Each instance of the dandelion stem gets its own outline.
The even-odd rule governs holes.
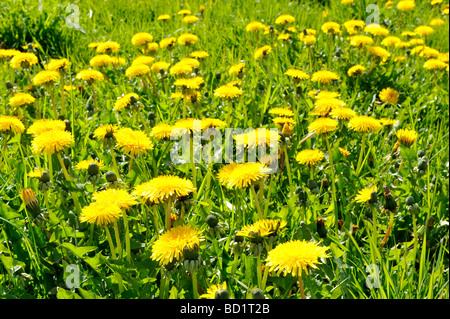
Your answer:
[[[359,175],[361,168],[362,160],[364,151],[366,136],[366,134],[363,134],[361,145],[361,148],[359,157],[356,169],[356,176],[360,176]]]
[[[72,182],[72,180],[67,171],[60,153],[58,152],[56,153],[65,177],[68,182]],[[79,213],[81,212],[81,206],[75,192],[73,191],[71,191],[72,198],[74,202],[75,206]],[[50,163],[51,161],[51,156],[49,159]]]
[[[255,189],[253,184],[251,184],[251,190],[254,201],[259,217],[259,219],[263,220],[263,215],[261,209],[257,194],[256,193]]]
[[[285,162],[287,170],[288,180],[289,182],[290,192],[292,192],[294,191],[293,186],[291,171],[289,157],[288,158],[288,153],[286,143],[284,143],[283,146],[284,151],[285,155]]]
[[[61,112],[64,117],[66,115],[65,106],[65,101],[64,84],[64,78],[62,75],[60,85],[61,86],[60,90],[61,98]]]
[[[298,282],[301,295],[302,300],[303,299],[306,299],[304,291],[304,287],[303,282],[301,274],[298,278]]]
[[[114,221],[114,228],[116,240],[118,250],[120,255],[120,259],[124,258],[123,257],[122,247],[119,233],[119,229],[118,226],[117,221]]]
[[[331,169],[332,181],[332,198],[334,206],[335,216],[335,220],[336,232],[338,229],[338,216],[339,218],[337,201],[336,195],[338,193],[336,192],[335,179],[335,175],[334,166],[331,148],[330,145],[327,134],[324,134],[324,136],[326,143],[329,156],[329,160]]]
[[[115,260],[117,259],[117,257],[115,249],[110,232],[107,226],[106,225],[105,230],[107,237],[110,248],[112,258]]]
[[[111,147],[110,150],[111,154],[111,158],[113,163],[114,168],[118,177],[120,176],[119,168],[118,167],[115,156],[115,152],[113,147]]]
[[[258,286],[262,291],[262,281],[261,264],[261,257],[259,253],[256,257],[257,257],[257,266],[256,264],[257,270],[257,274]]]
[[[55,101],[53,92],[51,88],[49,86],[49,92],[53,108],[54,116],[55,121],[58,117],[56,106],[56,102]]]
[[[171,202],[170,200],[165,203],[165,221],[166,231],[168,231],[171,227],[171,215],[170,210]]]
[[[194,299],[199,299],[198,289],[197,282],[196,270],[193,270],[192,273],[192,277],[193,293]]]

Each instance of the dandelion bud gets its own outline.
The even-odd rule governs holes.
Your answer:
[[[258,89],[261,91],[264,91],[265,90],[265,86],[261,81],[258,85]]]
[[[408,206],[414,205],[415,203],[415,201],[413,197],[412,196],[408,196],[405,201],[405,204]]]
[[[38,217],[36,216],[41,213],[41,209],[39,203],[33,190],[34,189],[29,188],[27,189],[22,190],[22,198],[28,211],[30,212],[33,218],[34,218]]]
[[[415,202],[415,200],[412,196],[408,196],[405,201],[407,211],[411,213],[412,214],[416,214],[418,213],[420,209],[419,205]]]
[[[378,201],[378,196],[376,191],[372,191],[371,196],[369,201],[370,202],[368,203],[373,205],[377,203]]]
[[[424,157],[425,155],[425,151],[421,150],[419,150],[417,154],[418,158]]]
[[[116,175],[113,171],[109,171],[105,173],[105,177],[106,179],[109,183],[113,183],[113,182],[117,181],[117,177]]]
[[[8,91],[11,91],[14,87],[13,83],[11,81],[7,81],[5,84]]]
[[[426,171],[428,167],[428,161],[426,157],[423,157],[423,158],[419,160],[417,167],[420,170]]]
[[[183,249],[183,258],[186,260],[198,260],[199,256],[199,246],[195,243],[191,246],[193,247],[189,247],[187,244]]]
[[[66,169],[70,169],[69,168],[71,165],[71,159],[69,157],[65,156],[63,159],[63,162]]]
[[[206,217],[206,223],[207,223],[209,227],[213,228],[217,226],[218,224],[218,218],[214,215],[211,214]]]
[[[100,174],[99,173],[99,166],[95,163],[90,163],[87,170],[89,174],[90,175],[92,176]]]
[[[327,231],[325,227],[324,220],[322,218],[318,218],[316,221],[317,232],[321,238],[323,238],[327,236]]]
[[[229,299],[229,294],[227,290],[223,289],[216,291],[215,294],[215,299]]]
[[[50,176],[49,172],[45,171],[43,171],[41,175],[40,180],[41,182],[46,183],[50,181]]]
[[[265,298],[264,294],[262,290],[258,288],[256,288],[252,290],[252,298],[255,299],[265,299]]]
[[[136,104],[138,102],[137,98],[133,95],[131,95],[129,100],[129,104],[132,105]]]

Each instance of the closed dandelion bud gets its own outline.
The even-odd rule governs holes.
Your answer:
[[[215,294],[215,299],[229,299],[229,294],[227,290],[223,289],[216,291]]]
[[[419,160],[417,167],[419,170],[426,171],[428,166],[428,161],[426,157],[423,157],[423,158]]]
[[[192,247],[189,247],[187,244],[183,249],[183,258],[190,261],[193,260],[198,260],[199,256],[199,247],[195,242]]]
[[[421,150],[419,150],[417,154],[418,158],[424,157],[425,155],[425,151]]]
[[[265,86],[261,81],[258,85],[258,89],[261,91],[264,91],[265,90]]]
[[[378,196],[376,192],[374,190],[371,194],[371,199],[370,197],[369,204],[375,205],[373,204],[376,204],[378,201]]]
[[[92,103],[88,103],[86,109],[89,113],[95,112],[94,111],[94,105]]]
[[[134,95],[131,95],[130,98],[130,106],[137,104],[138,100],[137,99]]]
[[[357,230],[358,230],[359,227],[357,225],[353,225],[352,230],[352,235],[355,235]]]
[[[390,192],[390,190],[387,186],[386,183],[383,187],[383,193],[385,201],[384,204],[384,209],[388,210],[392,212],[395,212],[397,207],[397,204],[395,200]]]
[[[105,173],[105,180],[106,178],[107,182],[112,183],[116,181],[117,181],[117,177],[115,173],[113,171],[109,171]]]
[[[321,238],[323,238],[327,236],[327,231],[325,227],[324,220],[322,218],[318,218],[316,221],[317,232]]]
[[[50,181],[50,176],[49,172],[45,171],[43,171],[41,175],[40,180],[41,182],[46,183]]]
[[[338,220],[338,230],[340,231],[342,229],[344,222],[342,220]]]
[[[4,84],[6,85],[6,88],[8,91],[12,91],[14,88],[14,86],[12,82],[10,81],[8,81]]]
[[[211,214],[206,217],[206,223],[207,223],[209,227],[213,228],[217,226],[218,224],[218,218],[214,215]]]
[[[33,218],[35,218],[41,213],[41,209],[39,203],[33,190],[33,189],[30,188],[22,190],[22,198],[28,211],[30,212]]]
[[[324,189],[328,189],[329,185],[329,183],[328,179],[324,178],[323,180],[322,178],[321,184],[321,188]]]
[[[63,159],[63,162],[66,169],[70,169],[69,168],[71,165],[71,159],[69,157],[65,156]]]
[[[66,119],[64,120],[65,126],[65,131],[71,132],[72,130],[71,124],[70,120]]]
[[[95,163],[90,163],[87,170],[89,174],[89,175],[94,176],[94,175],[98,175],[100,170],[98,165]]]
[[[156,116],[154,112],[150,111],[148,114],[148,119],[150,123],[150,125],[152,128],[155,124]]]
[[[170,262],[164,265],[165,270],[169,272],[171,272],[176,269],[178,262],[178,260],[177,259],[173,259],[172,262]]]
[[[415,201],[413,197],[412,196],[408,196],[405,201],[405,204],[408,206],[414,205],[415,203]]]
[[[309,190],[310,188],[311,193],[316,194],[318,194],[320,190],[319,189],[318,185],[317,184],[314,180],[310,179],[309,181],[308,179],[307,186]]]
[[[297,86],[296,89],[296,94],[298,95],[302,95],[303,94],[303,90],[301,86]]]
[[[252,298],[255,299],[265,299],[265,298],[264,294],[262,290],[258,288],[256,288],[252,290]]]
[[[412,196],[408,196],[405,201],[407,211],[411,213],[411,214],[415,214],[419,212],[419,206],[416,202],[414,198]]]

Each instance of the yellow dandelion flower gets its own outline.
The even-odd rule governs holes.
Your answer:
[[[315,132],[320,135],[325,134],[332,132],[336,130],[338,126],[338,121],[329,118],[321,117],[315,120],[311,123],[309,124],[308,129],[309,133]]]
[[[253,21],[253,22],[248,23],[246,27],[246,31],[249,32],[254,32],[261,31],[265,30],[266,26],[262,23],[257,21]]]
[[[124,95],[123,95],[117,99],[114,105],[114,110],[119,111],[123,109],[128,107],[132,103],[132,99],[139,100],[139,95],[135,93],[129,93]]]
[[[445,24],[445,21],[441,19],[437,18],[433,18],[430,22],[429,25],[432,26],[440,26]]]
[[[153,41],[153,37],[150,33],[144,32],[139,32],[135,34],[134,34],[131,40],[132,45],[137,46],[143,46]]]
[[[174,127],[171,125],[163,123],[162,123],[153,127],[151,131],[150,136],[153,137],[158,140],[166,140],[170,139],[171,134]]]
[[[280,24],[284,25],[289,24],[295,21],[295,18],[293,16],[285,14],[286,15],[281,15],[275,20],[275,24]]]
[[[351,37],[350,38],[350,45],[354,47],[361,48],[365,47],[369,45],[372,45],[374,41],[373,38],[370,37],[365,35],[355,35]]]
[[[57,130],[64,131],[66,127],[66,126],[65,122],[61,120],[45,119],[39,119],[41,120],[36,120],[33,124],[28,127],[27,132],[29,134],[36,136],[44,132],[50,131],[53,130]]]
[[[172,175],[161,175],[139,185],[134,188],[133,195],[143,199],[144,201],[158,204],[159,203],[163,203],[175,200],[177,198],[186,196],[193,192],[197,191],[196,190],[191,181],[187,179]]]
[[[102,73],[96,70],[88,69],[87,70],[83,70],[78,73],[77,72],[76,79],[88,82],[89,83],[91,83],[95,81],[103,81],[104,79],[104,77]]]
[[[415,1],[409,0],[402,0],[397,3],[397,7],[400,11],[405,12],[409,12],[413,10],[416,6]]]
[[[182,89],[189,90],[198,90],[204,83],[204,79],[201,77],[200,77],[196,76],[198,77],[188,78],[180,78],[175,81],[174,84],[176,86],[182,87]]]
[[[343,24],[348,34],[353,35],[362,30],[363,30],[366,24],[365,23],[363,20],[349,20],[343,23]]]
[[[46,131],[36,135],[32,141],[31,148],[33,153],[39,155],[41,154],[50,155],[64,150],[65,148],[70,147],[74,144],[74,138],[70,132],[57,129]]]
[[[310,46],[314,45],[317,41],[316,36],[312,34],[307,34],[306,36],[303,32],[301,33],[300,34],[299,39],[308,46]]]
[[[171,16],[167,14],[163,14],[159,16],[158,16],[157,20],[160,21],[167,21],[171,19]]]
[[[243,163],[241,164],[237,164],[234,169],[230,172],[228,177],[227,182],[224,186],[231,189],[244,188],[251,186],[254,183],[265,177],[270,173],[270,169],[262,163]]]
[[[266,45],[262,47],[257,49],[254,54],[254,57],[255,59],[264,58],[272,51],[272,47],[268,45]]]
[[[351,67],[350,67],[348,71],[347,72],[348,76],[352,77],[356,77],[362,75],[366,70],[366,68],[364,66],[360,65],[355,65]]]
[[[373,46],[368,48],[367,47],[368,52],[373,56],[380,59],[384,60],[390,57],[390,53],[385,49],[381,47],[377,46]]]
[[[184,33],[178,37],[178,44],[188,46],[195,45],[199,40],[198,36],[195,35],[190,33]]]
[[[294,116],[294,113],[291,108],[286,108],[276,107],[271,109],[267,112],[270,114],[275,114],[275,115],[291,117]]]
[[[353,110],[349,108],[343,107],[336,107],[330,112],[330,116],[333,118],[337,118],[339,120],[344,121],[349,120],[355,116],[356,116],[356,112]]]
[[[154,62],[155,58],[148,56],[138,56],[133,60],[131,65],[137,65],[141,64],[148,65],[152,64]]]
[[[252,224],[244,226],[241,230],[236,233],[236,235],[248,238],[252,242],[260,242],[264,239],[266,239],[272,236],[277,236],[279,231],[287,226],[287,222],[283,220],[275,219],[274,220],[270,219],[262,219]]]
[[[118,148],[125,153],[131,156],[136,156],[142,153],[146,153],[148,149],[149,150],[153,149],[153,144],[149,138],[147,137],[146,133],[138,130],[134,130],[130,128],[121,128],[114,132],[114,136],[116,139]]]
[[[396,131],[396,134],[398,141],[401,145],[409,148],[416,140],[418,136],[418,134],[416,131],[408,129],[398,129],[400,130]]]
[[[89,63],[91,67],[95,67],[100,68],[106,67],[112,64],[112,57],[106,54],[99,54],[90,59]]]
[[[223,284],[216,284],[211,286],[207,288],[207,292],[204,294],[200,295],[200,298],[205,299],[215,299],[216,292],[218,292],[222,290],[227,290],[227,286],[226,282],[221,283]]]
[[[217,98],[218,97],[226,99],[234,99],[239,97],[243,95],[243,91],[239,88],[235,86],[225,85],[223,85],[214,90],[214,94]]]
[[[77,164],[74,168],[74,169],[81,170],[86,170],[90,167],[88,166],[93,163],[97,165],[100,169],[104,167],[105,166],[103,160],[87,159],[79,162]]]
[[[335,72],[330,71],[326,70],[320,70],[322,71],[318,71],[312,74],[311,81],[316,82],[320,83],[318,84],[326,85],[330,84],[335,80],[339,80],[339,75]]]
[[[348,125],[349,128],[354,131],[364,133],[371,133],[378,132],[382,127],[382,125],[380,121],[374,118],[366,116],[360,115],[362,116],[356,116],[350,119]]]
[[[314,110],[310,113],[313,115],[325,116],[335,108],[339,107],[343,107],[346,103],[336,98],[333,98],[327,97],[325,98],[321,98],[317,99],[314,103]]]
[[[351,154],[351,153],[347,151],[347,150],[340,147],[338,147],[339,150],[342,155],[346,158],[349,157],[347,156]]]
[[[120,128],[116,125],[112,124],[105,124],[107,125],[103,125],[94,130],[94,137],[100,139],[102,142],[109,139],[114,140],[114,133]]]
[[[13,116],[1,115],[0,116],[0,132],[7,133],[21,134],[25,131],[25,127],[23,123],[21,122],[19,118]]]
[[[284,74],[296,80],[308,80],[310,77],[307,73],[301,70],[297,69],[288,69]]]
[[[395,47],[397,46],[402,42],[401,39],[395,36],[387,36],[381,41],[381,45],[388,47]]]
[[[169,63],[163,61],[159,61],[154,63],[153,63],[151,67],[151,71],[154,73],[161,73],[161,70],[165,70],[164,71],[168,69],[170,65]]]
[[[178,63],[176,64],[170,68],[169,73],[172,75],[185,75],[185,74],[193,72],[193,68],[191,65],[182,63]]]
[[[33,53],[20,53],[13,55],[10,61],[10,64],[11,68],[16,69],[28,69],[33,65],[37,64],[38,60],[37,56]]]
[[[365,203],[370,201],[372,196],[372,192],[377,192],[377,185],[360,190],[355,198],[355,201],[358,203]]]
[[[399,97],[399,93],[395,90],[391,88],[387,87],[389,88],[384,88],[379,94],[380,100],[384,102],[387,102],[393,105],[396,105],[398,102]]]
[[[120,208],[125,210],[130,208],[130,207],[138,204],[138,202],[134,196],[129,194],[126,190],[110,188],[111,189],[104,190],[99,192],[95,192],[92,196],[95,202],[100,203],[109,203],[117,205]]]
[[[381,118],[380,121],[383,126],[389,127],[395,125],[398,121],[393,119]]]
[[[434,31],[434,29],[432,27],[424,25],[423,25],[415,28],[414,31],[417,35],[424,37],[429,35],[433,33]]]
[[[324,159],[324,153],[321,151],[317,149],[307,149],[300,151],[296,156],[296,161],[300,164],[305,165],[309,167],[312,167],[316,165]]]
[[[229,68],[229,75],[234,75],[238,76],[238,75],[242,74],[245,68],[245,63],[243,62],[241,62],[234,65]]]
[[[192,248],[195,245],[200,246],[201,233],[188,224],[189,225],[183,225],[171,228],[170,230],[160,236],[154,243],[152,247],[152,252],[151,259],[159,262],[159,265],[165,265],[180,260],[183,255],[183,251],[184,247]]]
[[[341,33],[340,26],[338,23],[331,21],[329,21],[322,24],[321,29],[324,33],[332,35],[340,34]]]
[[[60,77],[61,77],[59,72],[56,71],[44,70],[42,71],[41,71],[33,77],[32,81],[34,86],[41,86],[39,85],[46,86],[50,86],[55,84],[55,82],[59,81]]]
[[[205,118],[201,120],[201,128],[204,129],[213,128],[224,127],[228,124],[227,123],[219,119],[213,118]]]
[[[33,170],[28,173],[27,176],[31,178],[35,178],[40,179],[44,170],[43,168],[37,168]]]
[[[161,48],[172,48],[176,43],[176,38],[174,37],[170,37],[168,38],[163,38],[160,42],[159,44]]]
[[[423,65],[424,68],[428,70],[440,70],[444,69],[448,67],[448,64],[445,63],[438,59],[430,58],[432,59],[427,60]]]
[[[278,245],[268,253],[266,261],[266,267],[268,267],[270,271],[275,271],[278,276],[283,273],[285,277],[288,273],[297,278],[301,277],[304,270],[307,275],[310,268],[317,268],[317,266],[320,262],[319,258],[326,258],[331,257],[326,252],[330,247],[321,247],[318,243],[296,240],[286,242]]]
[[[125,74],[128,77],[135,77],[142,76],[150,72],[150,68],[148,65],[142,64],[134,64],[127,68]]]
[[[109,42],[102,42],[97,45],[96,50],[97,53],[102,53],[110,55],[110,54],[118,52],[120,48],[120,44],[116,42],[112,41],[107,41]]]
[[[190,24],[197,22],[199,19],[199,18],[193,15],[186,15],[182,20],[183,23]]]
[[[19,51],[14,49],[0,49],[0,60],[5,60],[9,59],[18,54],[22,52]]]
[[[298,122],[295,122],[292,118],[286,117],[277,117],[272,119],[273,123],[279,125],[283,126],[285,124],[294,125]]]
[[[35,102],[35,98],[31,95],[27,93],[15,93],[9,100],[9,105],[13,107],[21,107],[27,105],[33,104]]]
[[[209,56],[209,54],[205,51],[194,51],[190,53],[190,56],[195,59],[199,60],[203,60]]]
[[[83,208],[80,217],[80,222],[85,222],[99,226],[108,226],[112,224],[118,220],[121,216],[122,212],[118,205],[110,202],[105,202],[94,202]]]
[[[389,30],[383,27],[378,24],[374,23],[368,25],[364,28],[364,32],[368,33],[374,36],[385,36],[389,35]]]
[[[62,58],[60,59],[51,59],[49,63],[45,66],[46,70],[62,72],[64,71],[68,71],[71,65],[70,61],[66,58]]]

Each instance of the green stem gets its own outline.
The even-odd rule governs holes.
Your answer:
[[[193,293],[194,299],[199,299],[199,295],[198,291],[197,282],[196,270],[193,270],[192,273],[192,277]]]
[[[336,197],[337,195],[335,181],[335,175],[333,159],[332,153],[330,145],[328,138],[329,137],[325,134],[324,136],[326,143],[329,156],[329,160],[330,164],[332,179],[332,197],[334,205],[335,217],[335,223],[336,233],[338,230],[338,222],[339,218],[337,201]]]
[[[128,212],[124,211],[123,216],[124,223],[125,237],[126,254],[126,258],[127,262],[131,264],[132,262],[131,256],[130,241],[129,225],[128,220],[127,213]]]
[[[287,147],[285,143],[284,143],[283,147],[285,155],[285,163],[287,170],[289,185],[291,194],[294,191],[293,186],[291,171],[289,158],[288,155]]]
[[[59,152],[56,153],[61,166],[65,177],[68,182],[72,182],[72,180],[68,173],[63,161],[63,160]],[[71,194],[75,205],[76,210],[77,208],[78,213],[81,213],[81,206],[75,192],[71,190]],[[51,157],[49,159],[51,162]]]
[[[166,231],[168,231],[170,229],[171,225],[171,217],[170,208],[171,204],[170,200],[166,202],[165,209],[165,223]]]
[[[257,273],[258,287],[262,290],[263,290],[262,285],[262,281],[261,264],[261,258],[259,253],[257,256]]]
[[[109,245],[111,253],[112,258],[115,260],[117,260],[117,257],[115,249],[111,235],[111,234],[107,226],[104,227],[107,237],[107,238]]]
[[[361,144],[361,148],[359,157],[356,169],[356,176],[359,176],[360,171],[362,167],[361,168],[362,161],[365,145],[366,138],[366,134],[364,133],[363,132],[363,136]]]
[[[304,291],[303,280],[302,281],[302,277],[301,274],[298,278],[298,282],[301,295],[302,300],[303,299],[306,299]]]
[[[114,228],[116,240],[117,246],[119,252],[120,258],[121,259],[123,258],[123,254],[121,242],[120,237],[119,230],[118,226],[117,221],[114,221]]]
[[[254,187],[252,183],[250,188],[254,201],[259,217],[260,221],[261,220],[264,218],[262,213],[258,198]]]

